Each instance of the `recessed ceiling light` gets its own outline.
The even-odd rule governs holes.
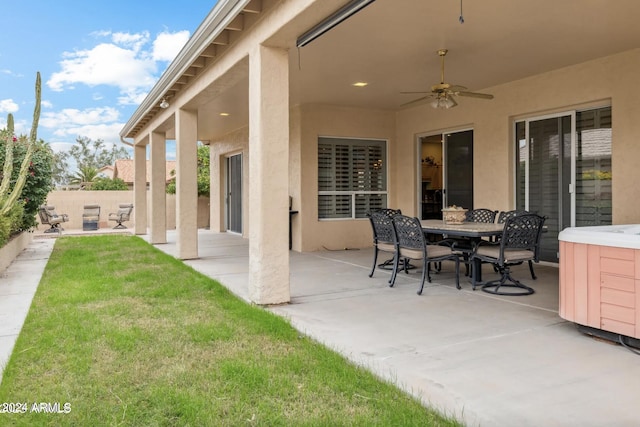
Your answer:
[[[368,83],[366,82],[356,82],[352,84],[353,86],[358,87],[364,87],[368,85]]]
[[[229,113],[223,112],[218,115],[223,116],[225,117],[230,115]]]

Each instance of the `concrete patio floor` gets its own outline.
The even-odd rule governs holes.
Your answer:
[[[434,274],[432,283],[426,285],[422,296],[415,295],[419,282],[419,269],[399,275],[395,288],[387,287],[388,272],[378,269],[372,279],[368,277],[372,259],[372,249],[304,253],[291,252],[291,303],[267,308],[288,319],[296,328],[420,398],[423,402],[459,419],[469,426],[640,426],[640,415],[634,411],[640,397],[640,360],[637,355],[621,346],[584,335],[558,316],[558,269],[536,264],[537,281],[531,280],[527,267],[518,268],[515,275],[536,289],[535,295],[523,297],[500,297],[472,290],[466,279],[462,279],[463,290],[455,289],[452,264],[445,263],[441,274]],[[199,259],[184,261],[187,265],[219,281],[240,297],[247,300],[248,266],[248,240],[231,234],[199,230]],[[2,285],[25,281],[22,275],[32,275],[43,267],[50,245],[37,238],[6,271],[0,283],[0,304],[5,296]],[[14,312],[0,313],[0,356],[8,357],[2,324],[18,324],[16,335],[27,312],[17,314],[10,304],[2,304],[3,308]],[[162,251],[175,256],[176,232],[169,231],[167,244],[155,246]],[[485,279],[494,274],[489,266],[484,266]]]

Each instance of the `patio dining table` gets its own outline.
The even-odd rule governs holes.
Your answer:
[[[446,235],[452,237],[462,237],[470,239],[473,242],[478,242],[484,237],[490,237],[502,235],[504,228],[504,223],[491,223],[465,222],[458,224],[449,224],[442,220],[431,219],[429,220],[421,220],[422,231],[426,234]],[[480,260],[475,259],[471,274],[474,276],[476,284],[482,282],[482,277],[481,264]]]

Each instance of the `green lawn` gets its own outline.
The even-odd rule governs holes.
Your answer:
[[[215,281],[195,271],[136,237],[114,236],[68,237],[58,239],[0,386],[0,402],[27,403],[26,414],[0,413],[0,425],[154,426],[285,425],[332,426],[336,425],[389,426],[458,426],[457,422],[426,409],[415,399],[298,332],[286,321],[259,307],[252,306],[238,299]],[[41,403],[50,404],[41,407],[68,413],[37,413],[32,405]]]

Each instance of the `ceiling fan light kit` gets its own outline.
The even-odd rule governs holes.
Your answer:
[[[493,95],[489,94],[473,92],[469,92],[466,87],[458,85],[453,85],[445,82],[444,73],[444,58],[449,50],[440,48],[437,52],[441,59],[441,79],[440,83],[432,86],[430,92],[400,92],[405,94],[414,93],[427,93],[427,95],[404,104],[401,106],[412,104],[428,98],[435,98],[430,104],[433,108],[444,109],[452,108],[458,105],[454,98],[456,96],[464,96],[490,100],[493,99]]]
[[[442,109],[448,109],[457,106],[457,102],[451,97],[447,96],[442,96],[434,99],[430,104],[433,108]]]

